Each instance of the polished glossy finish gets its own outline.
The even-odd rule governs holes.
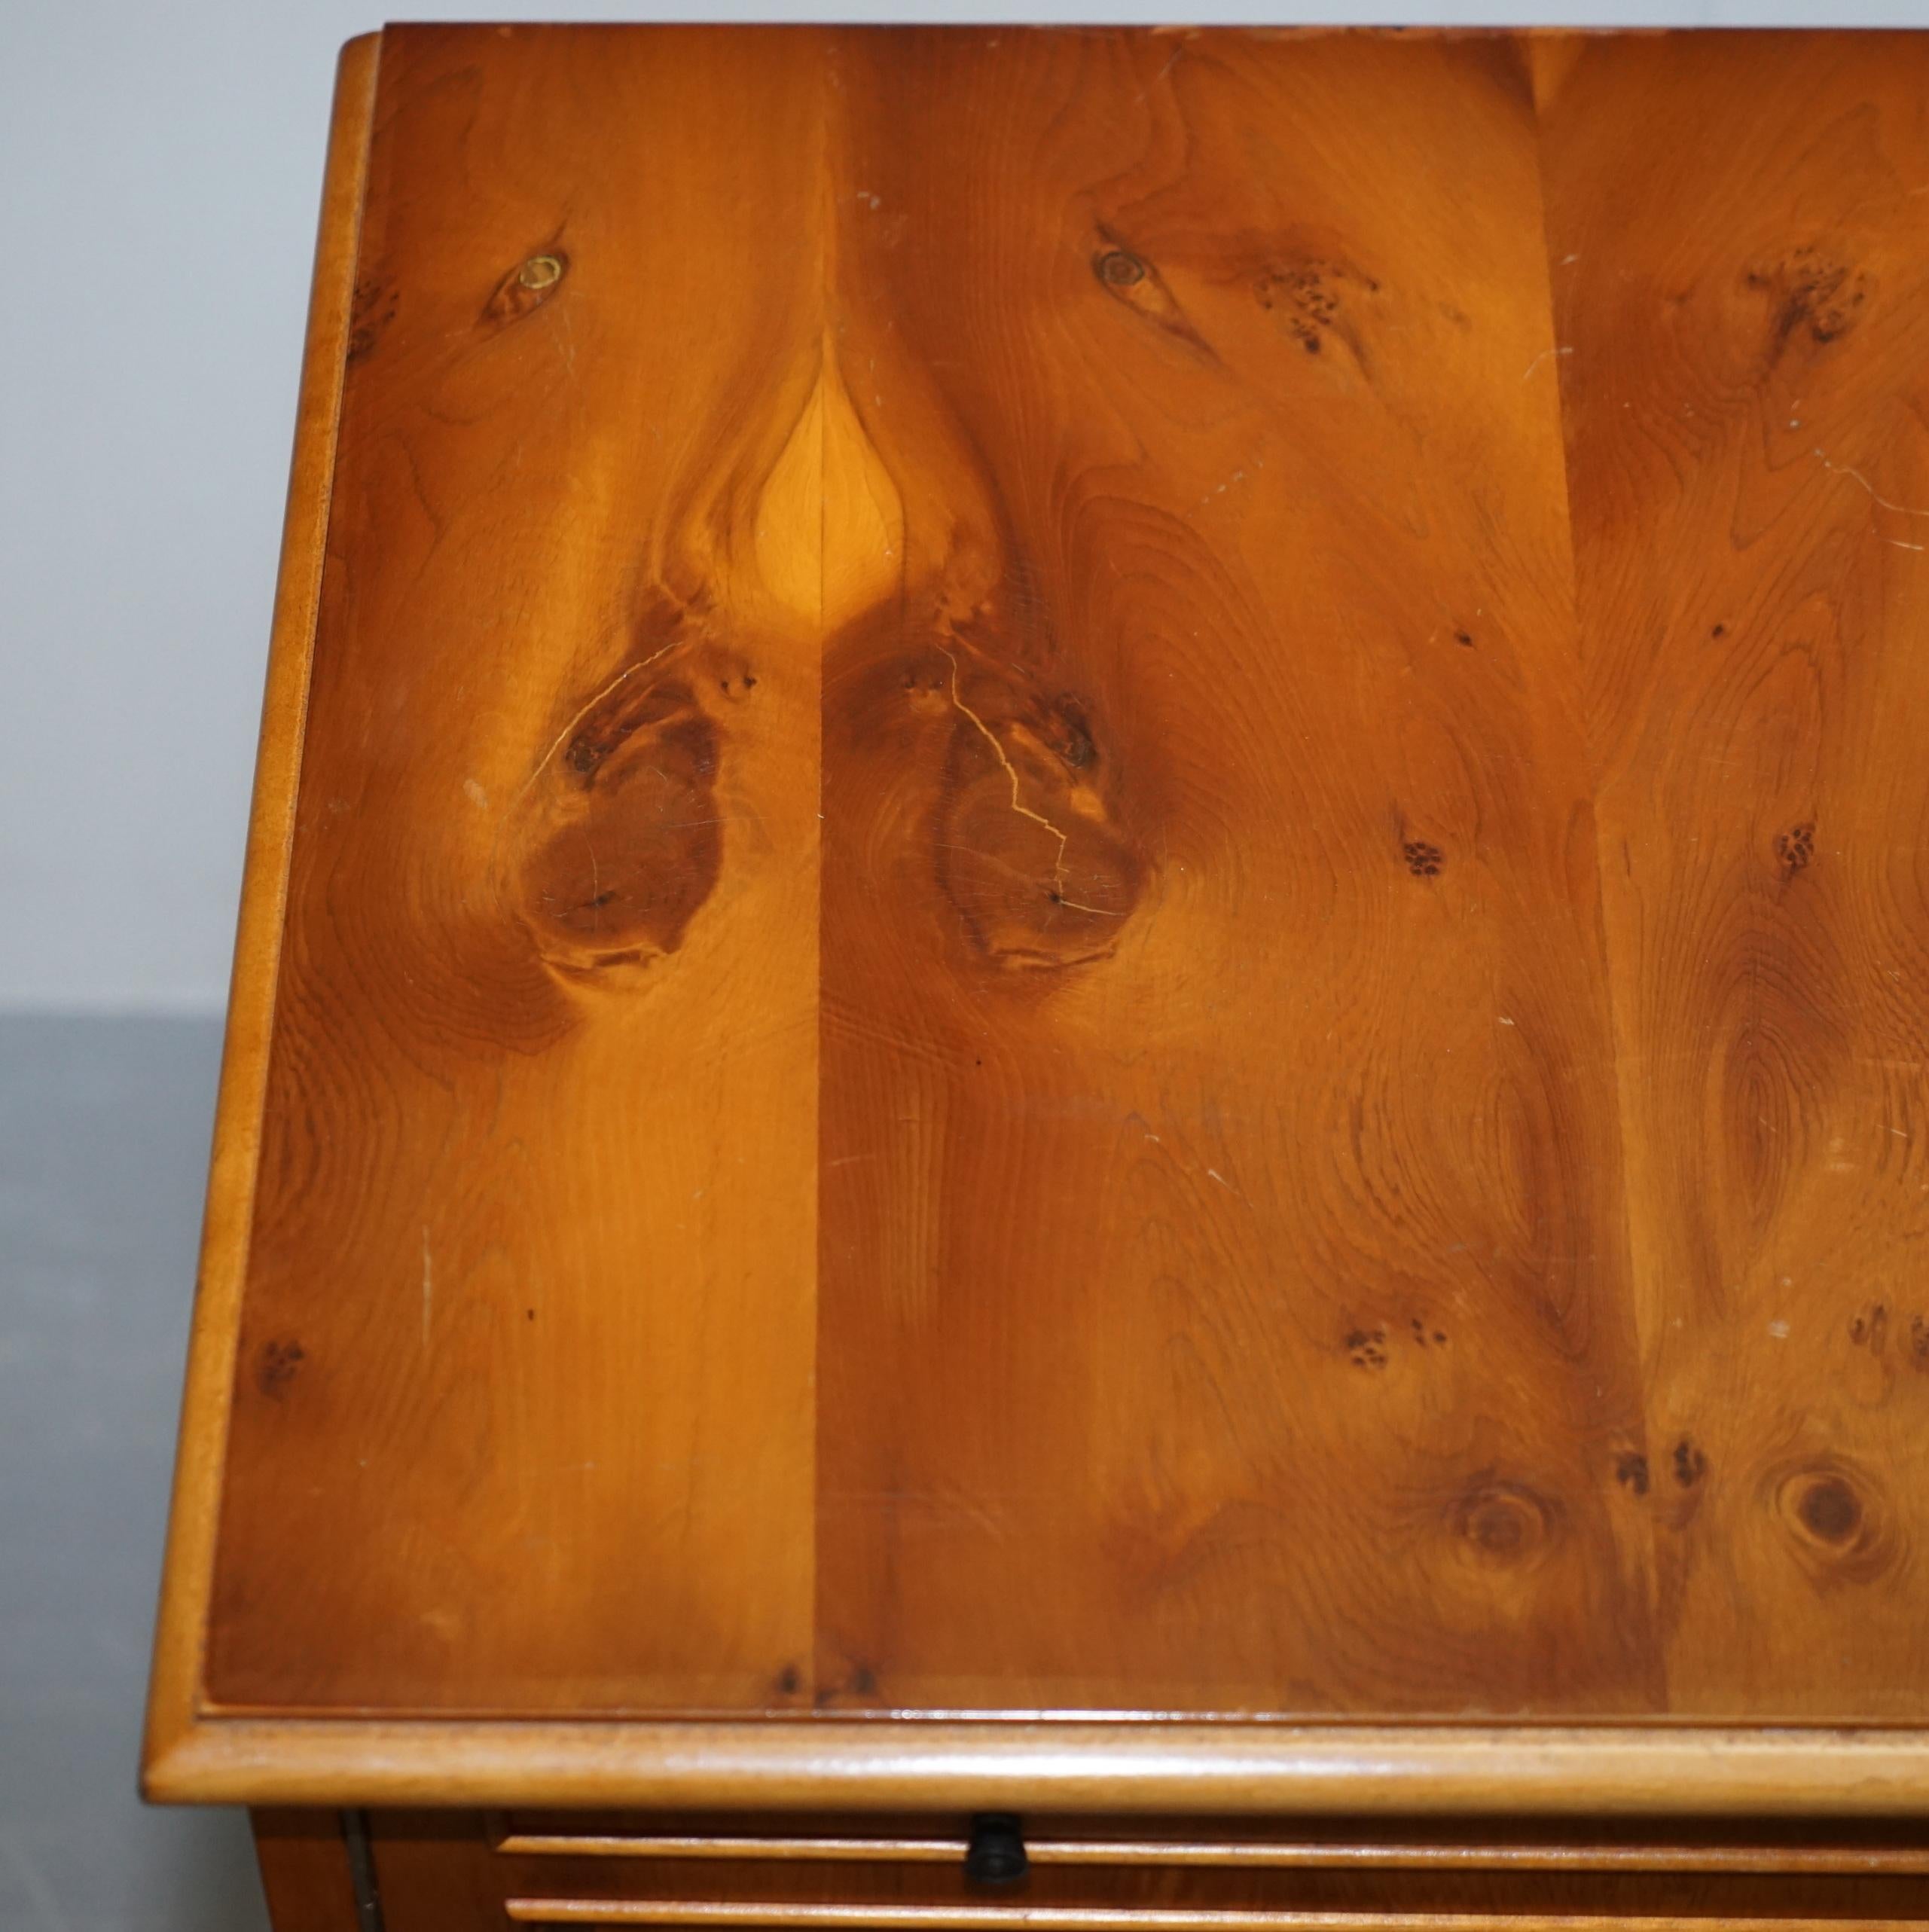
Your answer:
[[[337,122],[154,1715],[153,1788],[266,1800],[1137,1806],[1881,1811],[1929,1802],[1928,1226],[1929,725],[1929,42],[1881,35],[1603,36],[420,27],[352,47]]]

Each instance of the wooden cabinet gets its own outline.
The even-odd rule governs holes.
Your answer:
[[[280,1932],[603,1924],[1130,1931],[1929,1921],[1929,44],[1918,37],[416,26],[346,49],[332,140],[146,1755],[152,1796],[252,1804]],[[1016,1818],[1024,1879],[975,1884],[965,1848],[988,1813]]]

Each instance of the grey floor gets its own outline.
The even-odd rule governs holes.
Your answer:
[[[218,1054],[219,1027],[212,1020],[0,1018],[0,1927],[24,1932],[261,1932],[267,1924],[243,1817],[236,1812],[145,1810],[134,1789],[142,1705]]]

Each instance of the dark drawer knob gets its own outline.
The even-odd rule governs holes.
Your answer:
[[[1009,1885],[1021,1881],[1027,1873],[1028,1864],[1020,1818],[1012,1814],[980,1814],[972,1817],[965,1862],[965,1874],[970,1882],[986,1885]]]

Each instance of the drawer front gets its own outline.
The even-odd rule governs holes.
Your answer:
[[[1701,1825],[1659,1821],[1517,1821],[1499,1833],[1493,1821],[1260,1819],[1119,1820],[1072,1814],[1034,1819],[1021,1832],[1030,1868],[1442,1870],[1805,1873],[1837,1876],[1901,1875],[1929,1877],[1929,1828],[1907,1823]],[[487,1828],[502,1855],[932,1865],[963,1871],[972,1837],[970,1820],[900,1814],[792,1817],[508,1811],[489,1815]]]
[[[1929,1927],[1929,1840],[1918,1826],[1707,1827],[1485,1828],[1423,1821],[1350,1827],[1343,1821],[1028,1820],[1023,1831],[1027,1869],[1016,1883],[979,1885],[966,1874],[967,1820],[911,1818],[737,1818],[389,1812],[371,1821],[374,1867],[386,1932],[597,1924],[806,1932],[995,1932],[1006,1924],[1035,1932],[1476,1932],[1531,1927],[1570,1932],[1687,1927],[1912,1928]]]

